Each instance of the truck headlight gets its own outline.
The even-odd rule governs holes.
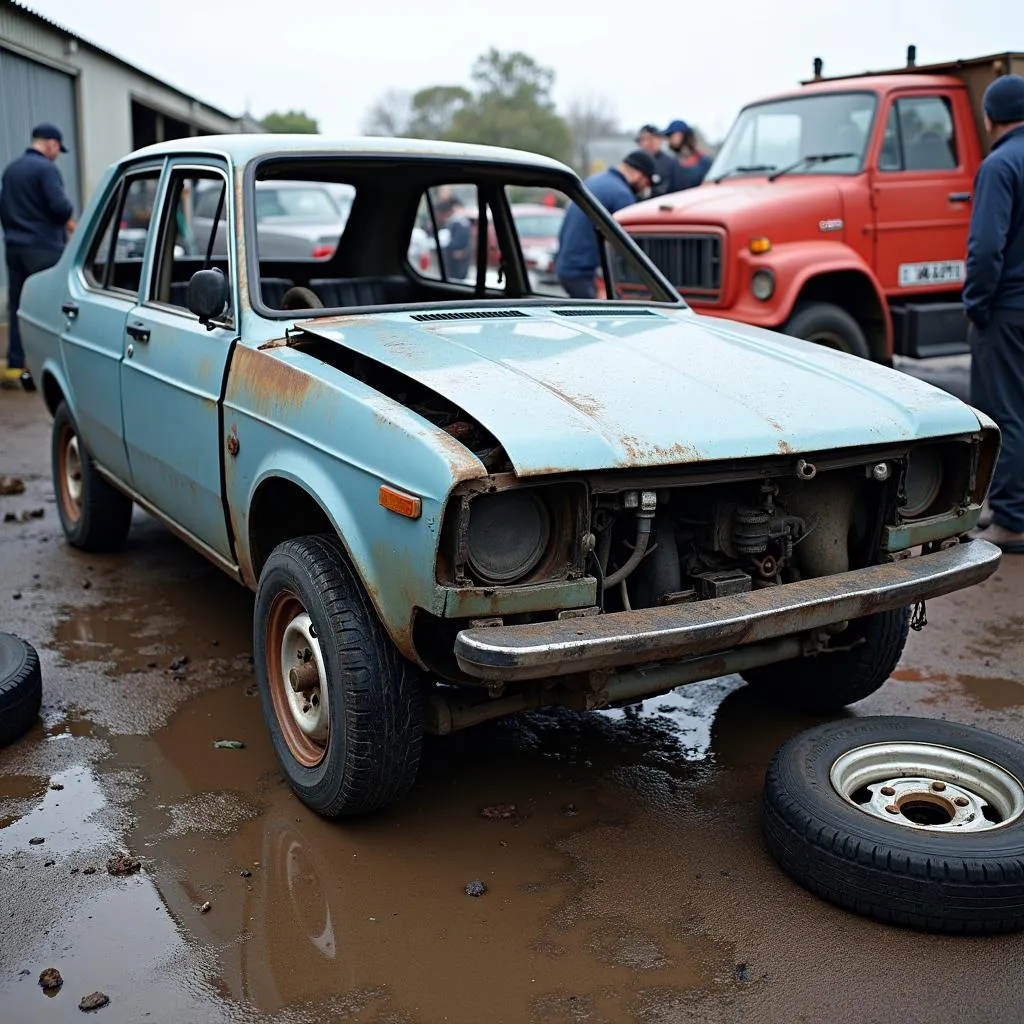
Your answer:
[[[763,302],[767,301],[773,296],[775,285],[775,276],[773,271],[763,268],[756,271],[753,275],[751,281],[751,291],[755,298]]]
[[[537,566],[546,552],[551,532],[550,514],[541,499],[527,489],[504,491],[481,496],[472,501],[468,532],[468,565],[481,580],[497,584],[507,584],[523,578]]]

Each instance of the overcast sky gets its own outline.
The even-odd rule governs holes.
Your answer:
[[[919,62],[933,62],[1024,48],[1024,4],[1017,0],[859,0],[718,0],[642,4],[631,0],[550,0],[542,4],[455,0],[440,5],[418,0],[211,0],[188,4],[152,4],[142,0],[25,0],[26,5],[100,46],[201,99],[234,114],[298,108],[316,117],[327,135],[358,135],[366,109],[387,88],[415,89],[432,84],[467,84],[472,61],[489,47],[523,50],[556,72],[554,99],[563,109],[575,96],[602,96],[626,128],[683,117],[715,139],[725,133],[740,105],[762,94],[789,88],[810,74],[814,56],[822,56],[828,74],[899,66],[910,42],[917,45]]]

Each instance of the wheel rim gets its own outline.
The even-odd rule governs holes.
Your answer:
[[[83,491],[82,466],[82,454],[79,441],[74,431],[68,424],[63,424],[58,441],[58,476],[61,505],[67,519],[71,522],[77,522],[81,515]]]
[[[1004,827],[1024,816],[1024,787],[1016,777],[998,765],[982,757],[956,748],[921,742],[895,742],[865,745],[846,752],[835,761],[830,772],[831,783],[840,796],[866,814],[918,831],[949,833],[981,832]]]
[[[330,720],[326,670],[316,629],[300,600],[291,592],[282,592],[275,597],[269,615],[265,656],[271,697],[276,717],[291,754],[303,767],[314,767],[321,762],[327,750],[330,734]]]

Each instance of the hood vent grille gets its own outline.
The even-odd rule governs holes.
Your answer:
[[[423,322],[479,319],[524,318],[527,314],[514,310],[477,310],[475,311],[445,312],[417,314],[410,316],[413,321]]]
[[[603,309],[558,309],[553,311],[558,315],[565,317],[585,317],[604,316],[625,317],[648,316],[661,316],[657,312],[647,309],[633,309],[605,308]]]

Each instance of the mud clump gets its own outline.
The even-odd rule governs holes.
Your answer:
[[[38,981],[39,985],[45,990],[55,991],[63,985],[63,979],[59,972],[56,968],[51,967],[43,970],[40,974]]]
[[[25,489],[24,481],[20,478],[11,476],[2,476],[0,479],[0,495],[15,495],[23,493]]]
[[[509,819],[516,815],[517,808],[514,803],[505,803],[486,806],[480,810],[481,817],[491,820]]]
[[[141,864],[139,860],[126,854],[123,854],[118,856],[110,858],[107,862],[107,869],[108,873],[114,876],[126,876],[131,875],[137,872],[141,869]]]
[[[107,995],[99,991],[95,991],[81,999],[79,1003],[79,1009],[85,1012],[95,1011],[107,1005],[110,1001]]]

